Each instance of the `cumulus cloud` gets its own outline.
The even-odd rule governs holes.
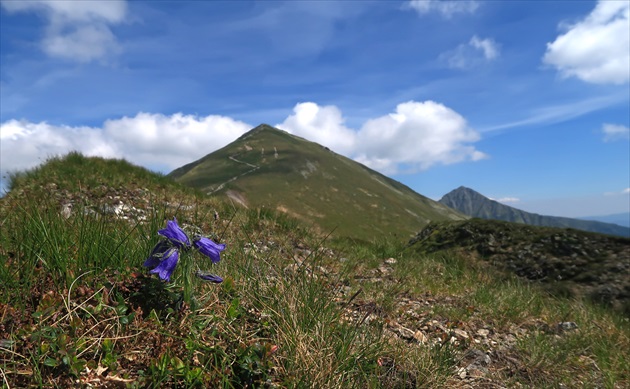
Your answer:
[[[9,12],[36,12],[42,14],[47,20],[45,35],[41,43],[42,50],[50,56],[82,62],[89,62],[93,60],[102,59],[119,50],[117,41],[109,26],[124,21],[127,10],[127,4],[125,0],[89,1],[59,0],[54,1],[44,0],[32,0],[28,1],[2,1],[2,7]]]
[[[215,116],[198,117],[179,113],[169,116],[158,114],[140,113],[135,116],[106,121],[102,127],[76,127],[52,125],[45,122],[31,123],[26,121],[10,120],[0,125],[0,166],[4,175],[7,171],[22,170],[34,167],[50,156],[62,155],[74,150],[79,151],[88,156],[100,156],[108,158],[124,158],[136,164],[149,167],[156,166],[169,170],[182,166],[226,145],[250,129],[250,125],[227,117]]]
[[[475,35],[471,38],[469,42],[465,44],[461,44],[456,48],[440,55],[440,60],[447,63],[450,68],[461,69],[467,69],[486,62],[494,60],[500,55],[500,46],[491,38],[482,39]]]
[[[475,161],[486,158],[487,155],[475,149],[471,144],[481,139],[479,134],[468,126],[464,118],[456,112],[441,104],[431,101],[420,102],[410,101],[398,105],[395,112],[381,117],[369,120],[362,126],[357,135],[357,161],[384,172],[391,173],[399,171],[401,165],[408,171],[425,170],[436,164],[450,164],[470,160]]]
[[[455,1],[443,0],[411,0],[405,4],[405,8],[415,10],[420,16],[432,12],[437,12],[446,18],[451,18],[454,14],[461,13],[474,13],[480,5],[477,1],[467,0],[459,0]]]
[[[475,161],[488,157],[470,144],[480,139],[478,133],[468,127],[464,118],[446,106],[432,101],[420,102],[411,101],[397,105],[394,113],[366,121],[360,129],[356,130],[346,127],[341,113],[336,106],[320,106],[312,102],[300,103],[295,106],[293,114],[277,127],[329,147],[334,151],[345,155],[376,170],[386,173],[410,172],[427,169],[436,164],[449,164],[470,160]]]
[[[291,133],[328,147],[340,153],[345,154],[351,153],[355,144],[356,135],[354,131],[344,126],[345,119],[343,118],[340,110],[334,106],[320,106],[312,102],[306,102],[304,103],[298,103],[293,110],[294,114],[289,116],[283,123],[276,125],[276,127]]]
[[[630,139],[630,128],[622,125],[604,123],[602,127],[602,132],[604,135],[604,141],[609,142],[619,140],[626,140]]]
[[[45,122],[33,123],[23,120],[10,120],[0,124],[0,167],[2,172],[29,169],[43,162],[47,157],[64,154],[76,150],[86,155],[110,158],[124,158],[133,163],[156,170],[169,171],[198,159],[228,144],[252,128],[249,124],[223,116],[212,115],[203,117],[179,113],[168,115],[141,112],[134,116],[108,120],[98,127],[54,125]],[[487,156],[471,145],[479,139],[479,134],[469,127],[463,117],[446,106],[432,101],[418,102],[411,101],[397,105],[395,112],[369,120],[358,130],[345,127],[342,112],[336,106],[321,106],[312,102],[299,103],[279,127],[291,133],[326,146],[337,152],[384,173],[410,172],[427,169],[437,164],[450,164],[465,161],[477,161]]]
[[[547,50],[543,58],[544,63],[551,65],[557,68],[564,77],[576,77],[586,82],[598,84],[620,84],[627,83],[630,79],[630,33],[630,1],[599,1],[594,10],[582,20],[574,24],[565,26],[567,32],[558,36],[555,41],[547,44]]]
[[[115,157],[119,154],[114,146],[107,143],[98,128],[86,127],[53,126],[44,122],[38,123],[31,123],[27,121],[10,120],[0,125],[0,165],[3,176],[8,171],[28,169],[37,165],[50,156],[65,154],[72,150],[79,150],[89,155],[108,157]]]

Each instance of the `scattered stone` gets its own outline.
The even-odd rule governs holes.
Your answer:
[[[418,330],[414,333],[413,338],[420,343],[423,344],[428,342],[428,338],[427,337],[423,332]]]
[[[476,331],[476,334],[484,338],[487,338],[490,333],[491,332],[487,329],[480,329]]]
[[[61,214],[65,219],[67,219],[71,216],[72,212],[72,203],[66,203],[62,205]]]
[[[557,324],[557,329],[561,332],[571,331],[574,330],[578,329],[578,325],[574,322],[561,322]]]
[[[459,329],[453,329],[453,331],[452,331],[458,338],[463,339],[469,339],[469,335],[463,330]]]

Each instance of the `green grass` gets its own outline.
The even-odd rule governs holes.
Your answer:
[[[121,161],[111,161],[74,155],[52,160],[35,171],[20,174],[0,206],[0,380],[6,388],[27,387],[63,388],[67,387],[192,388],[199,387],[378,388],[451,387],[458,386],[595,387],[622,388],[630,384],[630,325],[627,319],[604,308],[579,301],[549,297],[544,291],[454,251],[424,256],[404,247],[404,242],[386,238],[370,241],[332,238],[316,233],[286,214],[267,209],[236,209]],[[175,216],[181,224],[228,245],[219,264],[211,269],[226,279],[221,285],[207,284],[193,278],[191,299],[181,298],[188,267],[211,268],[208,260],[198,255],[179,265],[169,285],[151,277],[141,265],[158,239],[157,231]],[[462,370],[471,364],[471,349],[487,354],[491,361],[481,377],[461,379]],[[135,207],[120,214],[103,211],[114,200]],[[563,332],[556,329],[559,322],[575,322],[579,329]],[[69,200],[75,205],[70,216],[64,216],[60,211]],[[47,186],[51,175],[58,181],[54,191]]]

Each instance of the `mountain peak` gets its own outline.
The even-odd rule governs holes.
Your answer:
[[[442,197],[439,201],[440,202],[454,209],[458,209],[458,205],[464,203],[468,204],[468,207],[464,213],[469,214],[474,213],[474,210],[470,207],[472,207],[471,202],[478,202],[493,201],[480,193],[470,188],[463,186],[461,186],[454,190],[453,190]]]
[[[258,134],[263,132],[267,132],[286,133],[286,131],[279,129],[265,123],[262,123],[252,129],[239,137],[238,140],[240,140],[245,139],[253,135]]]
[[[461,186],[460,187],[448,193],[441,198],[439,202],[472,217],[495,220],[500,220],[539,226],[543,226],[565,228],[573,228],[588,231],[623,236],[630,236],[630,229],[625,227],[613,224],[560,217],[546,216],[528,212],[502,204],[483,195],[469,188]]]
[[[464,220],[466,216],[415,192],[406,186],[341,155],[332,152],[324,146],[265,124],[261,124],[228,145],[198,160],[173,171],[168,175],[179,182],[199,189],[209,195],[225,197],[251,207],[263,207],[284,213],[307,222],[327,232],[334,231],[336,235],[368,239],[394,234],[409,236],[430,222],[440,220]]]

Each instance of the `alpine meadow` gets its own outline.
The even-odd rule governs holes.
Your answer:
[[[630,386],[630,0],[491,1],[487,0],[212,0],[0,0],[0,389],[356,389],[625,389]]]
[[[464,228],[470,240],[449,233],[465,218],[432,222],[411,240],[402,234],[405,224],[365,237],[365,229],[356,236],[315,223],[322,219],[269,206],[255,206],[247,193],[247,206],[227,197],[207,196],[208,186],[202,192],[123,161],[72,154],[50,159],[36,169],[13,174],[9,192],[1,200],[1,264],[0,369],[5,387],[311,387],[404,388],[427,387],[626,387],[630,382],[630,329],[627,306],[618,295],[614,304],[596,294],[570,292],[575,279],[599,276],[582,274],[577,260],[566,282],[528,276],[500,263],[523,263],[515,268],[551,271],[534,263],[552,250],[543,246],[531,250],[532,232],[512,232],[520,226],[487,221],[492,228]],[[370,209],[381,186],[396,187],[393,181],[367,174],[355,180],[358,207]],[[614,256],[620,272],[628,264],[629,240],[590,233],[590,237]],[[303,178],[304,164],[293,164],[293,172],[300,180],[323,179],[326,162],[308,154],[300,156],[320,169]],[[213,184],[243,173],[243,163],[262,165],[258,149],[255,160],[235,155],[239,162]],[[540,237],[548,236],[551,248],[555,239],[571,239],[571,230],[551,229],[535,233]],[[475,246],[491,239],[499,258]],[[418,194],[418,210],[435,208]],[[277,193],[277,202],[289,207],[289,199]],[[591,273],[599,259],[588,256],[595,264],[581,267]],[[170,175],[194,170],[193,166],[185,166]],[[290,150],[277,147],[279,157]],[[610,280],[611,289],[624,286]],[[238,188],[236,179],[226,191]]]

